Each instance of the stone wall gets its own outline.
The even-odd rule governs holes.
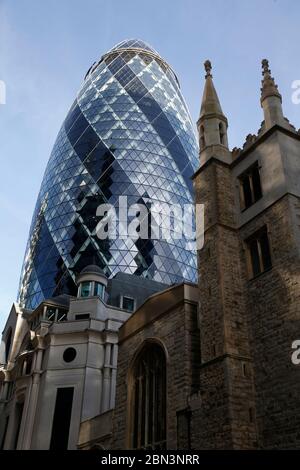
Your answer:
[[[259,206],[262,210],[253,212],[253,217],[241,226],[240,209],[236,195],[238,182],[235,175],[239,173],[236,163],[234,169],[216,159],[211,159],[198,172],[195,179],[196,201],[205,204],[205,244],[198,254],[199,268],[200,325],[202,362],[200,372],[200,389],[191,402],[192,414],[191,423],[192,447],[197,448],[300,448],[300,367],[291,363],[291,343],[300,337],[300,312],[299,197],[288,193],[276,199],[277,180],[283,176],[277,172],[276,178],[263,187],[264,193]],[[267,227],[273,267],[252,280],[247,263],[246,239],[263,226]],[[261,164],[265,165],[263,149],[259,147],[254,151],[260,155]],[[247,166],[246,161],[242,159],[243,168]],[[272,198],[272,205],[264,203]],[[251,151],[247,157],[252,162]]]
[[[295,339],[300,339],[300,271],[299,248],[293,225],[292,210],[298,199],[293,196],[287,195],[241,229],[241,236],[245,238],[256,230],[263,224],[267,226],[270,241],[273,266],[271,270],[262,274],[255,279],[249,280],[247,284],[247,315],[251,331],[251,354],[254,366],[254,375],[256,394],[256,413],[259,436],[259,447],[264,448],[300,448],[300,366],[293,365],[291,361],[292,343]]]
[[[199,341],[199,331],[197,327],[197,307],[195,303],[186,302],[182,300],[179,304],[152,322],[147,323],[143,328],[136,331],[122,340],[119,345],[119,355],[117,379],[116,407],[114,412],[113,431],[114,439],[113,448],[118,449],[130,448],[130,396],[131,392],[128,380],[134,358],[145,341],[158,341],[165,349],[167,361],[167,448],[172,449],[177,449],[177,412],[186,408],[192,390],[197,386],[200,348]],[[186,437],[186,431],[182,431]]]
[[[175,287],[169,291],[169,296],[157,298],[157,305],[144,306],[120,329],[120,352],[119,356],[116,405],[113,429],[113,448],[130,448],[130,390],[128,378],[135,355],[145,340],[156,340],[162,344],[167,355],[167,449],[241,449],[300,448],[300,367],[291,364],[292,342],[300,337],[300,200],[298,194],[290,192],[286,183],[284,192],[278,193],[278,181],[288,181],[282,173],[288,164],[280,161],[285,155],[276,154],[277,170],[272,172],[269,179],[266,164],[272,157],[280,132],[278,128],[270,140],[272,147],[255,142],[254,155],[248,147],[246,156],[242,154],[231,165],[212,157],[196,173],[194,181],[197,203],[205,204],[205,244],[198,253],[199,273],[199,288],[194,304],[186,301],[182,291],[182,300],[172,304],[171,299],[178,294]],[[263,198],[242,214],[239,202],[237,177],[247,166],[247,158],[251,164],[257,157],[263,168]],[[247,252],[247,238],[266,226],[270,244],[272,267],[254,278],[251,277]],[[162,310],[156,315],[152,314],[158,307]],[[198,322],[196,310],[199,301]]]

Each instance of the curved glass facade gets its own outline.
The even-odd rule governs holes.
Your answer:
[[[32,221],[20,282],[19,301],[28,308],[34,308],[44,299],[63,293],[76,293],[75,276],[87,264],[98,264],[110,278],[120,271],[150,278],[167,284],[196,279],[196,254],[187,249],[187,242],[184,238],[173,241],[151,239],[99,240],[96,234],[97,219],[96,210],[100,204],[108,202],[116,206],[120,195],[128,196],[128,205],[141,202],[147,206],[156,201],[171,204],[193,204],[191,176],[196,169],[198,156],[197,144],[188,110],[181,94],[177,77],[165,61],[149,46],[139,40],[129,40],[118,44],[93,65],[87,74],[76,98],[60,130],[46,168]]]

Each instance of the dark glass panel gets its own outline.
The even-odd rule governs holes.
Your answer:
[[[133,298],[128,297],[124,296],[122,299],[122,308],[129,311],[133,312],[134,310],[134,305],[135,303]]]

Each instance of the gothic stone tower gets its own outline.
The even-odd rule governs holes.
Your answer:
[[[300,366],[293,365],[291,359],[293,341],[300,337],[300,135],[283,115],[281,96],[269,70],[268,61],[264,59],[261,102],[264,114],[264,120],[257,136],[249,135],[243,148],[229,151],[227,137],[227,120],[222,110],[212,79],[210,61],[205,61],[206,79],[198,126],[200,142],[200,167],[194,177],[197,203],[205,205],[204,246],[198,253],[201,351],[200,391],[191,401],[192,448],[300,448]]]

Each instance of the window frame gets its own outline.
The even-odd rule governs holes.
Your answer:
[[[93,291],[93,282],[91,281],[82,281],[80,284],[80,298],[87,298],[92,296]],[[88,295],[82,295],[83,290],[83,286],[88,284],[89,286],[89,288]]]
[[[134,297],[124,294],[126,295],[121,295],[120,300],[120,308],[129,312],[134,312],[136,308],[136,299]],[[124,308],[123,303],[124,299],[128,299],[133,301],[133,310],[129,310]]]
[[[39,323],[42,320],[52,323],[56,322],[60,323],[63,322],[68,321],[68,309],[65,309],[60,307],[49,305],[44,305],[44,307],[43,314],[41,315],[36,316],[32,321],[32,323],[31,328],[34,329]],[[51,319],[48,316],[48,312],[50,309],[53,310]]]
[[[105,285],[102,283],[98,281],[94,281],[93,284],[93,296],[99,297],[100,299],[104,300],[105,294]],[[101,286],[102,290],[100,296],[97,292],[96,294],[96,289],[98,289],[98,286]]]
[[[253,163],[237,177],[239,185],[239,197],[241,212],[245,211],[251,207],[257,202],[263,198],[263,192],[261,176],[261,166],[257,160]],[[251,203],[248,205],[246,205],[244,187],[243,183],[247,177],[249,180]],[[257,168],[259,179],[259,184],[260,196],[256,198],[255,193],[256,193],[254,184],[253,183],[253,171]]]
[[[168,400],[167,396],[168,372],[168,358],[166,350],[163,344],[159,341],[153,338],[146,339],[135,353],[129,369],[127,394],[128,398],[128,410],[127,419],[129,423],[126,434],[127,448],[139,450],[144,449],[159,450],[167,448],[167,440]],[[152,397],[157,396],[158,390],[163,390],[163,402],[158,401],[164,413],[162,418],[164,421],[164,433],[163,438],[158,441],[155,440],[156,429],[154,424],[152,430],[152,441],[141,444],[142,435],[135,435],[137,425],[139,432],[144,432],[143,439],[147,439],[147,430],[142,431],[141,426],[146,425],[150,416],[142,415],[136,423],[136,388],[137,382],[141,378],[137,376],[142,363],[145,368],[145,356],[150,353],[150,357],[154,357],[152,350],[154,347],[161,355],[159,363],[163,371],[163,375],[160,382],[156,382],[159,388],[154,392]],[[149,403],[145,400],[144,410],[146,414]],[[138,396],[139,401],[138,406],[140,409],[140,405],[143,400]],[[156,422],[157,429],[161,429],[160,423]],[[137,446],[134,446],[135,442],[137,442]],[[162,363],[162,358],[164,359]]]
[[[248,271],[248,276],[249,280],[255,279],[265,273],[271,270],[273,266],[273,259],[272,246],[270,233],[266,224],[257,230],[249,236],[244,240],[244,244],[246,253],[246,260]],[[254,265],[252,256],[251,251],[251,246],[250,244],[254,241],[256,241],[258,249],[259,272],[255,273],[253,265]],[[266,235],[268,244],[269,265],[265,267],[264,257],[262,251],[261,245],[261,241],[262,235]]]

